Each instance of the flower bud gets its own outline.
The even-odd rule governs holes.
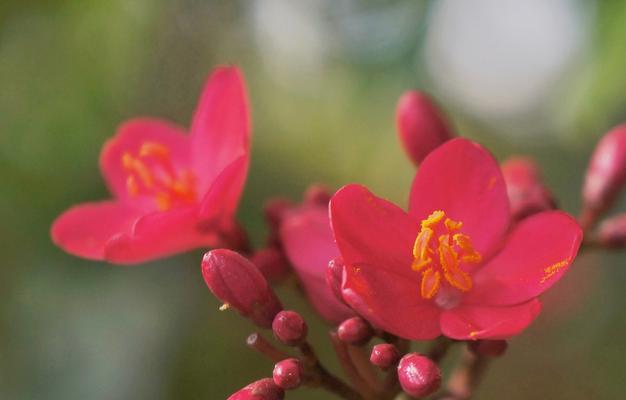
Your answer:
[[[327,207],[331,197],[331,195],[328,190],[324,185],[318,184],[313,184],[308,187],[304,195],[304,199],[305,203],[312,205],[319,205]]]
[[[542,183],[539,169],[533,159],[522,157],[514,157],[507,160],[500,166],[506,183],[512,218],[518,221],[535,213],[555,208],[555,203],[550,192]]]
[[[469,347],[471,351],[480,356],[489,357],[500,357],[505,353],[508,346],[507,342],[504,340],[478,340],[476,341],[469,342]]]
[[[272,379],[268,378],[264,378],[248,385],[230,396],[227,400],[279,400],[284,399],[284,391],[274,383]]]
[[[344,342],[355,345],[364,345],[371,339],[374,334],[373,330],[369,323],[362,318],[357,316],[348,319],[342,322],[339,326],[337,332],[339,339]]]
[[[269,328],[276,314],[283,309],[281,304],[263,276],[256,267],[244,257],[233,251],[224,249],[218,249],[205,253],[202,262],[202,274],[207,285],[213,294],[224,303],[225,308],[231,307],[236,309],[240,314],[251,319],[257,325],[264,328]]]
[[[308,331],[307,325],[301,315],[293,311],[281,311],[276,316],[272,324],[272,329],[276,338],[283,343],[292,346],[298,345],[303,342],[306,338]]]
[[[286,258],[282,252],[276,248],[272,247],[269,247],[256,251],[249,260],[256,266],[266,279],[272,282],[278,282],[284,279],[290,272],[289,264]]]
[[[613,203],[626,180],[626,124],[622,124],[614,128],[605,135],[598,143],[595,149],[588,167],[583,188],[583,198],[585,207],[588,211],[597,214],[609,208]]]
[[[396,122],[398,134],[401,142],[408,156],[413,163],[417,165],[433,150],[437,147],[453,137],[453,133],[449,128],[446,119],[437,107],[430,99],[427,95],[418,91],[407,91],[400,98],[396,108]]]
[[[291,359],[286,359],[276,363],[273,372],[273,380],[276,385],[283,389],[288,390],[298,388],[302,381],[302,364],[298,359],[290,358]]]
[[[426,357],[416,353],[409,353],[400,360],[397,371],[400,384],[402,388],[408,395],[416,397],[424,397],[429,395],[439,389],[441,382],[441,373],[439,368],[433,361]]]
[[[613,217],[609,218],[602,222],[598,229],[597,236],[598,243],[603,246],[611,248],[626,247],[626,214],[620,214]]]
[[[400,354],[398,350],[395,345],[387,343],[377,344],[378,345],[373,346],[370,356],[370,362],[374,365],[384,370],[385,370],[393,366],[400,358]]]
[[[341,288],[343,276],[343,270],[344,266],[342,257],[340,256],[329,262],[325,275],[326,283],[338,300],[345,304],[345,301],[343,300]]]

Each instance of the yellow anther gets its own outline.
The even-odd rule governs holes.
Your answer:
[[[428,299],[432,298],[437,292],[440,286],[441,280],[441,275],[439,271],[435,271],[433,268],[429,268],[422,273],[422,277],[420,289],[420,293],[423,298]]]
[[[458,255],[454,249],[449,245],[449,235],[442,235],[439,239],[439,245],[438,249],[440,261],[441,266],[445,273],[447,270],[458,269]]]
[[[457,267],[449,270],[444,270],[444,276],[447,282],[458,289],[464,292],[471,290],[472,286],[472,281],[470,277],[467,273]]]
[[[473,247],[470,237],[464,234],[461,233],[453,235],[453,239],[457,246],[462,250],[463,250],[462,261],[469,263],[477,263],[482,261],[482,256]]]
[[[172,204],[172,201],[170,193],[166,192],[157,192],[155,196],[155,200],[157,204],[158,209],[162,211],[164,211],[170,209]]]
[[[424,259],[429,248],[429,244],[434,232],[431,228],[423,228],[418,235],[415,240],[413,250],[413,254],[414,258],[419,259]]]
[[[463,223],[459,221],[455,221],[447,217],[444,223],[449,232],[456,231],[462,228]]]
[[[132,167],[134,159],[134,158],[130,153],[126,152],[122,154],[122,164],[123,168],[129,171],[132,171]]]
[[[432,258],[428,257],[429,258],[421,259],[415,259],[412,264],[411,267],[414,271],[418,271],[432,263]]]
[[[436,210],[421,222],[421,229],[415,240],[413,248],[413,261],[411,265],[412,270],[421,272],[420,295],[426,299],[433,298],[437,293],[441,285],[446,282],[451,286],[463,292],[471,290],[472,282],[470,275],[459,267],[461,263],[479,263],[482,259],[481,254],[476,251],[469,236],[459,232],[463,225],[462,221],[456,221],[445,217],[445,212],[441,210]],[[438,225],[445,218],[443,226]],[[435,236],[438,240],[433,243]]]
[[[430,228],[436,225],[445,215],[444,211],[438,210],[436,211],[435,211],[431,214],[426,219],[421,222],[421,229]]]
[[[126,186],[127,190],[131,197],[136,197],[139,193],[139,186],[136,179],[134,175],[128,175],[126,181]]]
[[[160,158],[165,159],[170,159],[170,152],[169,148],[162,144],[154,142],[144,142],[141,146],[139,152],[139,157],[147,157],[151,156]]]

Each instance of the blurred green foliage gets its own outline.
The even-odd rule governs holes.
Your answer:
[[[253,164],[239,216],[259,245],[265,235],[260,206],[270,196],[286,195],[296,199],[311,182],[323,182],[334,188],[351,181],[363,182],[379,194],[403,204],[413,171],[395,140],[393,112],[397,96],[409,86],[430,87],[420,59],[412,53],[420,49],[428,20],[428,2],[417,5],[414,31],[407,40],[386,42],[376,53],[337,51],[311,86],[299,86],[265,65],[252,20],[252,2],[183,0],[133,1],[53,1],[5,1],[0,6],[0,238],[2,245],[0,323],[0,399],[221,399],[249,381],[269,375],[273,366],[245,348],[243,342],[252,327],[233,313],[219,313],[199,274],[200,251],[132,268],[90,262],[68,256],[52,245],[47,231],[54,217],[71,204],[107,197],[96,163],[101,145],[121,121],[136,115],[157,115],[187,125],[204,79],[215,64],[232,62],[241,65],[248,81],[254,121]],[[482,399],[498,399],[505,393],[510,400],[533,398],[565,399],[616,398],[623,396],[623,360],[625,355],[626,311],[623,289],[626,279],[622,255],[603,256],[591,254],[583,258],[555,292],[547,295],[545,312],[528,332],[513,341],[508,355],[492,370],[478,396]],[[581,178],[593,142],[609,127],[626,118],[626,1],[598,1],[587,66],[581,69],[564,92],[576,95],[555,109],[567,117],[562,131],[539,141],[516,141],[475,117],[446,106],[460,131],[487,144],[500,159],[517,152],[534,155],[545,168],[545,177],[567,211],[576,212]],[[278,289],[286,304],[316,320],[291,280]],[[312,336],[325,360],[331,360],[323,324],[315,322]],[[317,399],[323,395],[311,390],[294,393],[290,398]],[[366,11],[381,5],[364,1],[361,7]]]

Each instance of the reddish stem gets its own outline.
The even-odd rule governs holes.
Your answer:
[[[274,362],[278,362],[291,357],[290,355],[280,350],[275,347],[262,336],[257,332],[256,332],[249,335],[246,341],[247,345],[261,354],[265,356]]]

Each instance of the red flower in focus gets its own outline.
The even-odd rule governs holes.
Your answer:
[[[222,67],[214,71],[205,86],[192,122],[189,136],[181,128],[169,122],[156,119],[134,119],[126,122],[119,128],[115,136],[106,143],[100,155],[100,168],[114,199],[82,204],[71,208],[55,220],[51,230],[53,241],[67,252],[86,258],[125,264],[137,263],[200,247],[215,245],[220,236],[233,229],[234,223],[233,217],[245,182],[249,160],[249,122],[247,98],[243,79],[238,69],[233,67]]]
[[[576,256],[582,237],[580,228],[573,218],[561,211],[546,211],[528,217],[508,231],[510,215],[505,183],[497,163],[488,152],[478,145],[464,139],[455,139],[434,150],[424,161],[413,182],[408,213],[396,206],[375,196],[362,186],[348,185],[333,195],[330,208],[333,233],[345,264],[342,292],[345,300],[357,311],[375,325],[401,337],[417,340],[433,339],[441,334],[456,339],[504,339],[517,334],[527,327],[541,310],[538,296],[558,281]]]
[[[329,261],[339,256],[339,252],[333,240],[328,213],[328,200],[322,201],[311,199],[301,205],[288,210],[283,214],[280,224],[280,238],[286,254],[304,288],[308,299],[318,313],[329,322],[338,323],[355,314],[346,305],[341,303],[326,283],[326,272]]]

